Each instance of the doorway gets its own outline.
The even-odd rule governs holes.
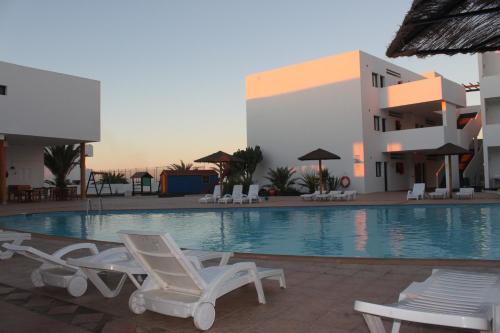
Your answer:
[[[425,183],[426,176],[425,173],[425,164],[423,163],[416,163],[415,166],[415,183]]]
[[[384,185],[384,191],[387,192],[388,192],[388,186],[387,169],[387,162],[383,162],[383,169]]]

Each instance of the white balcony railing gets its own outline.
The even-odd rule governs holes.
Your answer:
[[[384,152],[400,152],[417,150],[428,149],[433,149],[439,147],[444,144],[444,128],[440,126],[419,128],[396,131],[392,131],[381,133],[381,150]]]

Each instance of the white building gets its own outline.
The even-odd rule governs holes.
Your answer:
[[[483,134],[484,170],[485,188],[500,188],[500,51],[490,52],[479,55],[479,68],[480,86],[481,108],[483,123]]]
[[[100,140],[100,82],[93,80],[1,62],[0,63],[0,202],[5,202],[7,185],[30,185],[34,187],[42,186],[44,181],[43,147],[47,146],[67,144],[80,144],[88,142],[95,142]]]
[[[459,172],[470,179],[474,178],[482,163],[482,154],[477,153],[477,137],[481,128],[481,115],[479,106],[467,107],[464,87],[443,77],[435,72],[417,74],[361,51],[354,51],[250,75],[246,79],[247,117],[247,146],[260,145],[265,158],[256,171],[255,178],[259,183],[266,183],[264,177],[268,169],[282,166],[295,167],[298,176],[309,168],[316,168],[317,161],[299,162],[298,157],[317,148],[323,148],[341,156],[340,160],[324,161],[324,165],[336,176],[348,176],[351,181],[350,188],[363,192],[407,190],[416,182],[425,182],[428,187],[435,187],[444,181],[445,158],[425,156],[422,151],[436,148],[450,142],[470,150],[471,154],[459,162],[455,156],[452,163],[454,188],[459,186]]]

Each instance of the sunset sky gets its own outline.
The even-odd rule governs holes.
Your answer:
[[[101,142],[94,144],[94,157],[88,160],[89,167],[101,169],[154,167],[167,165],[181,159],[188,162],[218,150],[231,153],[246,146],[245,75],[356,49],[384,58],[385,51],[411,4],[410,0],[361,1],[309,0],[266,0],[144,1],[0,0],[0,29],[2,36],[0,47],[0,60],[33,67],[101,80]],[[419,73],[434,70],[459,83],[475,82],[478,76],[476,56],[437,56],[425,59],[401,58],[390,61]]]

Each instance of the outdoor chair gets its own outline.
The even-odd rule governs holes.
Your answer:
[[[361,312],[371,333],[384,333],[385,329],[381,319],[383,317],[393,319],[392,333],[397,333],[403,321],[467,329],[478,330],[482,332],[499,332],[500,326],[500,309],[498,305],[500,301],[500,275],[496,274],[466,272],[438,269],[433,271],[431,276],[423,282],[415,282],[402,292],[397,303],[386,305],[381,305],[359,301],[355,301],[354,310]]]
[[[460,187],[459,192],[455,193],[455,197],[458,199],[473,199],[474,197],[474,188],[461,188]]]
[[[444,199],[448,197],[448,190],[445,188],[436,188],[434,192],[427,193],[431,199]]]
[[[13,245],[20,245],[23,241],[32,239],[31,238],[31,234],[29,233],[12,232],[8,231],[0,230],[0,243],[9,243]],[[14,251],[10,250],[6,250],[4,251],[0,251],[0,259],[8,259],[12,257],[14,253]]]
[[[412,190],[409,190],[407,194],[407,200],[414,199],[418,200],[420,199],[424,199],[425,189],[425,183],[415,183]]]
[[[216,203],[217,201],[221,196],[221,186],[219,185],[215,185],[213,192],[213,194],[207,194],[203,197],[199,199],[199,202],[202,203]]]
[[[265,297],[261,282],[265,278],[279,281],[281,287],[285,288],[284,271],[280,269],[257,268],[254,262],[242,262],[229,265],[204,268],[197,270],[188,258],[184,255],[170,235],[151,232],[135,231],[120,231],[119,235],[127,248],[148,275],[146,279],[139,289],[130,295],[129,306],[133,313],[140,314],[148,310],[167,315],[183,318],[193,317],[194,325],[201,330],[207,330],[211,328],[215,319],[215,305],[218,298],[232,291],[248,284],[255,284],[259,303],[265,304]]]

